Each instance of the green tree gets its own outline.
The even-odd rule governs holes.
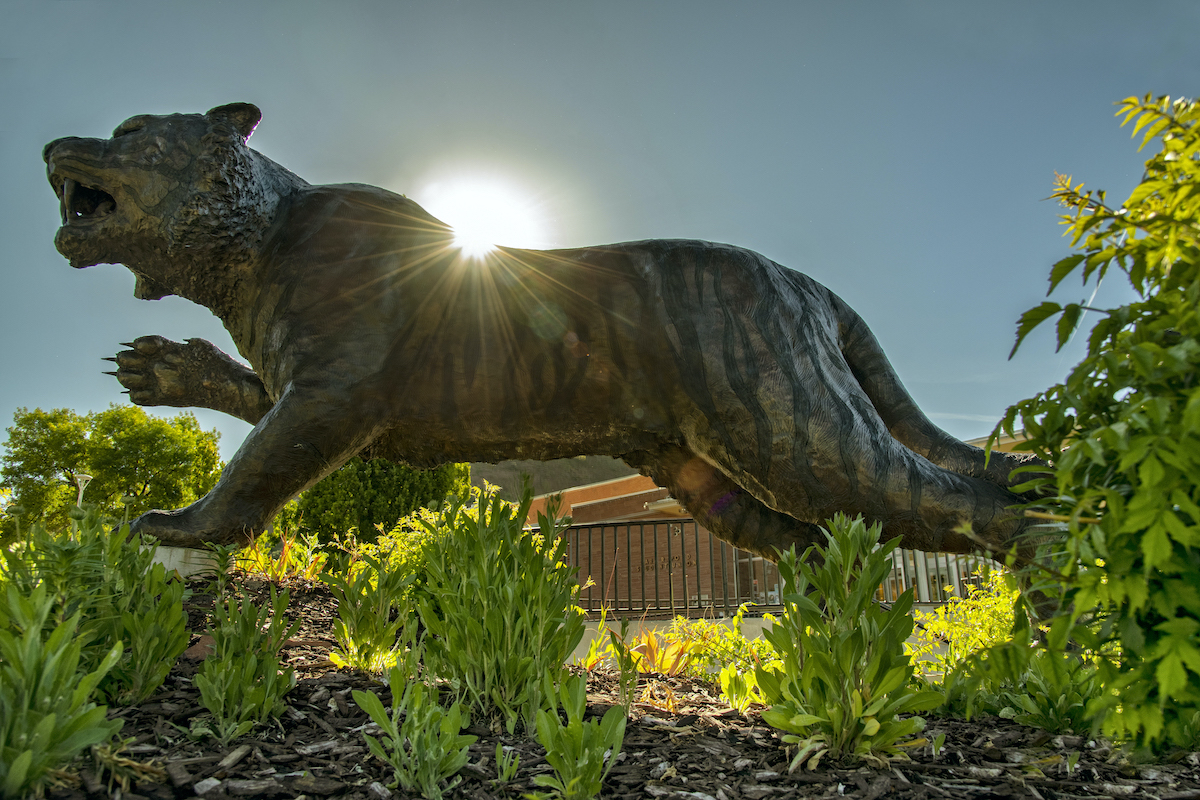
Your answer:
[[[433,469],[423,470],[379,459],[365,461],[356,457],[312,488],[301,494],[298,501],[299,530],[317,533],[323,543],[356,527],[360,541],[373,541],[378,537],[378,526],[390,531],[401,518],[430,503],[443,501],[447,495],[465,493],[469,487],[471,467],[467,464],[446,464]]]
[[[1048,301],[1025,313],[1019,323],[1017,345],[1040,323],[1056,316],[1059,349],[1069,340],[1087,311],[1100,316],[1088,338],[1087,354],[1063,382],[1010,408],[1000,425],[1010,433],[1022,426],[1029,438],[1025,446],[1053,464],[1049,478],[1040,479],[1056,497],[1043,509],[1062,523],[1051,562],[1061,581],[1064,613],[1050,625],[1049,645],[1061,648],[1069,636],[1093,649],[1120,646],[1120,658],[1104,662],[1103,677],[1108,692],[1088,709],[1097,717],[1107,713],[1107,730],[1151,749],[1200,745],[1200,416],[1200,103],[1147,96],[1122,100],[1118,114],[1142,136],[1142,147],[1157,138],[1163,149],[1146,162],[1144,178],[1120,207],[1109,206],[1103,191],[1088,191],[1059,175],[1054,195],[1069,211],[1063,218],[1077,252],[1052,266],[1050,292],[1072,273],[1081,273],[1084,285],[1102,280],[1114,267],[1127,278],[1138,299],[1115,309],[1090,309],[1082,302],[1063,305]]]
[[[0,460],[0,487],[11,490],[14,499],[0,529],[0,538],[10,538],[17,522],[39,522],[51,528],[67,526],[67,511],[75,505],[78,495],[75,479],[81,473],[93,476],[86,488],[85,505],[95,505],[103,515],[119,518],[126,512],[121,499],[128,498],[131,516],[155,508],[171,509],[181,507],[204,495],[218,480],[220,468],[217,431],[203,431],[192,414],[186,412],[169,419],[151,416],[137,406],[112,406],[104,411],[81,415],[69,409],[17,409]]]

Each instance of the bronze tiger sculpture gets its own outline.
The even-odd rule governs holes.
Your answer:
[[[745,249],[700,241],[648,241],[549,251],[499,248],[482,260],[467,259],[454,245],[452,230],[401,194],[359,184],[314,186],[245,145],[261,116],[254,105],[237,103],[194,114],[132,117],[108,139],[64,138],[47,144],[43,154],[63,218],[54,243],[74,268],[121,262],[136,275],[136,297],[149,300],[175,294],[209,308],[225,325],[249,369],[198,338],[180,344],[149,335],[116,356],[116,376],[136,404],[212,408],[255,425],[209,494],[182,510],[147,512],[133,528],[179,547],[250,540],[293,497],[357,455],[391,458],[424,467],[443,462],[554,458],[587,454],[618,456],[666,488],[711,532],[738,547],[774,558],[776,549],[823,540],[816,525],[839,511],[867,516],[908,548],[968,552],[979,546],[954,528],[966,521],[989,547],[1006,548],[1026,523],[1006,508],[1021,500],[1007,488],[1019,458],[996,452],[991,459],[936,427],[913,403],[866,324],[846,303],[816,281]]]

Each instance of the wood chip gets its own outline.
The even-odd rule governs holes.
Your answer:
[[[298,792],[325,796],[339,792],[345,788],[345,784],[339,781],[312,775],[304,775],[291,780],[291,789]]]
[[[166,770],[173,784],[177,788],[181,788],[190,784],[194,781],[194,776],[190,773],[182,762],[171,762],[166,765]]]
[[[295,751],[299,754],[305,756],[310,756],[325,752],[330,751],[339,745],[339,742],[335,740],[329,740],[307,745],[296,746]]]
[[[227,771],[242,761],[251,751],[252,747],[246,743],[236,748],[222,759],[217,765],[217,771],[223,770]]]
[[[221,786],[221,780],[210,777],[197,782],[193,787],[195,794],[202,797]]]
[[[288,792],[288,789],[272,779],[254,780],[229,779],[224,782],[222,787],[227,794],[237,796],[254,797]]]

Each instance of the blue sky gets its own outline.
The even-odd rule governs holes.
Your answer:
[[[420,198],[433,183],[487,175],[523,188],[545,212],[548,244],[561,247],[646,238],[690,237],[748,246],[829,286],[867,319],[918,403],[944,428],[963,439],[986,434],[1008,405],[1060,380],[1081,354],[1076,344],[1056,356],[1047,336],[1031,338],[1012,362],[1007,359],[1019,313],[1041,301],[1050,264],[1068,252],[1049,194],[1056,169],[1123,198],[1138,180],[1144,158],[1113,117],[1115,101],[1132,94],[1197,95],[1200,80],[1194,35],[1200,28],[1200,2],[1079,2],[525,2],[15,2],[0,0],[0,175],[0,330],[7,359],[0,387],[0,422],[7,427],[17,406],[100,410],[124,398],[102,359],[139,334],[206,338],[233,352],[228,336],[208,311],[175,297],[149,303],[133,298],[133,275],[118,265],[73,271],[52,246],[59,215],[39,157],[43,143],[62,135],[103,136],[134,113],[200,112],[233,100],[255,102],[265,115],[250,144],[313,183],[364,181]],[[198,412],[202,425],[222,431],[222,456],[229,458],[249,426],[211,412]],[[1128,291],[1114,275],[1096,302],[1121,303]],[[1067,302],[1086,296],[1074,283],[1057,293]]]

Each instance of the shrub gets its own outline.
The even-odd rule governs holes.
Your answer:
[[[919,666],[923,662],[937,672],[949,672],[961,664],[971,655],[985,648],[1008,641],[1013,627],[1013,604],[1019,594],[1012,575],[1001,570],[980,568],[975,574],[981,578],[981,585],[967,584],[967,597],[950,596],[948,602],[927,613],[916,611],[913,616],[919,628],[915,636],[918,643],[910,653]]]
[[[557,713],[543,709],[538,711],[536,732],[538,741],[546,751],[546,760],[554,769],[554,775],[537,775],[534,779],[535,784],[551,790],[549,796],[570,800],[590,800],[600,793],[603,779],[615,763],[621,748],[627,722],[626,715],[620,707],[610,707],[601,720],[584,721],[586,702],[586,677],[570,676],[560,686],[559,699],[568,721],[564,726]]]
[[[81,665],[86,672],[95,669],[115,643],[125,643],[125,653],[103,677],[97,689],[102,697],[119,704],[133,704],[145,700],[160,686],[189,641],[182,604],[184,584],[168,576],[163,566],[153,562],[158,545],[137,535],[128,540],[128,525],[111,534],[92,511],[72,530],[57,536],[34,524],[21,545],[3,552],[2,578],[25,594],[42,585],[55,606],[49,619],[57,622],[77,613],[80,617]],[[6,614],[4,597],[0,594],[0,622]]]
[[[539,514],[539,533],[522,529],[533,495],[526,485],[519,507],[504,502],[493,492],[483,492],[472,510],[460,499],[442,511],[426,549],[426,586],[417,605],[425,628],[425,668],[451,682],[472,713],[500,715],[510,733],[519,722],[532,730],[537,710],[553,698],[553,686],[565,672],[564,664],[584,634],[583,614],[575,605],[577,590],[575,571],[563,562],[567,541],[558,535],[563,528],[549,516]]]
[[[1040,482],[1054,493],[1039,515],[1061,522],[1061,537],[1045,558],[1060,587],[1065,624],[1050,625],[1049,645],[1059,650],[1072,638],[1094,651],[1119,643],[1121,658],[1101,662],[1101,681],[1112,690],[1090,702],[1089,713],[1112,733],[1154,750],[1190,744],[1189,727],[1200,709],[1200,509],[1200,199],[1197,163],[1200,159],[1200,103],[1147,96],[1122,100],[1118,113],[1145,145],[1157,138],[1162,150],[1146,161],[1143,179],[1121,206],[1108,206],[1104,191],[1085,191],[1068,176],[1058,176],[1054,195],[1069,211],[1063,218],[1077,252],[1056,263],[1049,274],[1051,292],[1073,273],[1096,285],[1114,268],[1125,275],[1137,299],[1111,309],[1091,309],[1085,301],[1063,305],[1047,301],[1021,316],[1015,349],[1039,323],[1056,316],[1059,348],[1074,335],[1087,310],[1099,317],[1088,337],[1086,355],[1063,382],[1011,407],[993,435],[1023,426],[1027,439],[1023,447],[1051,462],[1054,468]],[[1020,653],[1010,659],[1020,668]]]
[[[766,667],[778,664],[778,658],[769,641],[764,638],[746,639],[743,630],[743,620],[751,604],[740,605],[736,614],[729,621],[700,619],[692,620],[679,616],[672,621],[670,631],[671,637],[692,644],[688,673],[694,677],[709,678],[729,665],[734,665],[739,673],[748,673],[760,666]],[[770,622],[774,619],[771,615],[766,615],[765,619]]]
[[[460,705],[455,703],[448,710],[438,705],[436,691],[419,682],[410,682],[400,669],[390,671],[390,684],[393,700],[392,712],[389,717],[380,699],[373,693],[356,690],[352,693],[354,700],[383,731],[382,741],[364,733],[371,753],[394,768],[394,778],[389,787],[401,786],[407,791],[419,791],[422,797],[440,800],[445,792],[462,780],[456,775],[468,761],[468,748],[478,737],[461,734],[461,730],[468,722]]]
[[[874,601],[874,593],[891,567],[890,555],[899,542],[899,537],[877,547],[881,526],[867,527],[860,518],[852,520],[840,514],[830,521],[826,547],[812,546],[798,559],[793,547],[778,562],[783,587],[784,615],[766,635],[783,662],[780,670],[757,668],[757,681],[771,709],[763,713],[763,721],[785,732],[784,741],[798,746],[789,769],[804,765],[813,770],[822,757],[863,759],[880,764],[885,756],[899,755],[903,739],[924,729],[924,719],[915,716],[902,719],[898,715],[934,708],[943,701],[940,692],[914,690],[910,685],[913,669],[903,646],[912,629],[912,589],[902,594],[887,612]]]
[[[194,681],[201,694],[201,703],[212,715],[212,722],[200,721],[192,725],[194,735],[211,734],[225,745],[272,717],[278,717],[284,710],[283,696],[297,683],[292,668],[280,669],[279,653],[286,641],[297,629],[298,623],[289,624],[284,615],[289,599],[288,589],[277,593],[273,586],[270,591],[270,606],[256,607],[248,597],[218,599],[213,611],[213,624],[207,632],[214,638],[213,651],[205,660]]]
[[[107,720],[107,709],[90,701],[98,683],[121,656],[122,646],[115,643],[94,669],[80,675],[81,639],[76,635],[79,612],[54,626],[43,642],[43,633],[57,604],[45,585],[39,585],[26,597],[11,584],[6,587],[6,613],[0,633],[0,795],[5,798],[40,797],[48,771],[71,761],[82,749],[109,739],[121,729],[122,720]]]
[[[470,483],[470,468],[468,464],[447,464],[427,470],[379,459],[365,460],[355,457],[318,484],[300,495],[294,523],[301,531],[313,533],[326,544],[353,529],[361,542],[374,542],[381,532],[394,528],[399,520],[431,502],[439,503],[448,495],[465,493]]]
[[[334,632],[340,648],[329,655],[334,664],[381,675],[395,666],[401,649],[408,648],[401,672],[407,678],[415,677],[417,657],[416,638],[416,615],[405,590],[413,579],[412,573],[403,573],[389,569],[378,559],[365,555],[356,565],[347,564],[343,572],[322,575],[320,580],[329,586],[338,603],[338,618],[334,623]]]

